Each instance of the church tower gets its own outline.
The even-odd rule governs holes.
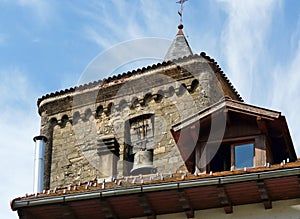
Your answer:
[[[181,213],[187,218],[200,217],[203,209],[223,208],[226,214],[233,213],[233,206],[263,203],[264,209],[272,209],[272,201],[300,198],[299,187],[299,174],[300,168],[285,118],[280,112],[246,104],[215,60],[203,53],[194,54],[183,32],[183,26],[180,22],[177,33],[162,62],[82,85],[48,94],[38,99],[38,111],[41,117],[40,135],[35,138],[38,156],[36,164],[38,183],[36,194],[14,199],[11,204],[13,210],[18,210],[20,218],[135,218],[139,217],[154,218],[164,214],[181,218]],[[180,0],[181,6],[186,0]]]
[[[48,140],[45,144],[45,157],[44,188],[50,189],[97,178],[108,178],[159,172],[169,173],[181,171],[187,171],[186,167],[170,131],[172,125],[201,110],[219,101],[226,96],[234,100],[243,101],[215,61],[204,54],[194,55],[183,33],[183,25],[178,25],[178,32],[167,53],[163,62],[92,83],[46,95],[38,100],[39,112],[41,116],[41,135],[46,136]]]

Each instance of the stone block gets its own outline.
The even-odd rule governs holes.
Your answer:
[[[154,152],[154,155],[162,153],[165,153],[166,149],[165,147],[157,147],[159,148],[155,148],[153,154]]]
[[[168,162],[169,164],[176,163],[178,162],[178,158],[176,157],[172,157],[168,159]]]

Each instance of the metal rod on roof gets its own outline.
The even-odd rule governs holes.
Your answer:
[[[47,140],[48,139],[44,136],[42,136],[40,135],[33,138],[33,139],[35,143],[35,151],[34,170],[34,193],[39,193],[43,191],[44,177],[44,158],[45,144]]]

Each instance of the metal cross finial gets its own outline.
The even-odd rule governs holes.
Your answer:
[[[180,24],[182,24],[182,20],[183,10],[184,9],[183,4],[187,1],[189,0],[180,0],[175,3],[177,3],[181,5],[180,10],[179,9],[178,13],[180,17]]]

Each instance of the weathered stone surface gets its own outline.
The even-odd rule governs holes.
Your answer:
[[[41,114],[41,133],[49,139],[46,145],[45,160],[45,188],[64,186],[81,181],[88,181],[96,178],[129,175],[132,162],[127,154],[128,148],[126,134],[126,123],[130,119],[141,115],[154,114],[154,134],[153,165],[159,172],[174,172],[185,169],[184,162],[170,132],[171,126],[204,108],[220,100],[224,95],[219,82],[209,65],[199,57],[199,61],[186,64],[179,68],[175,65],[171,67],[163,67],[157,71],[153,71],[142,76],[136,76],[132,79],[107,86],[103,86],[97,90],[83,92],[75,91],[72,95],[60,96],[41,104],[40,108]],[[118,143],[118,149],[106,148],[107,154],[99,154],[99,141],[106,136],[113,136]],[[198,80],[199,84],[195,89],[191,90],[192,80]],[[100,105],[104,109],[96,115],[96,111]],[[156,99],[159,92],[163,92],[161,100]],[[79,119],[72,118],[77,113]],[[187,90],[180,88],[184,84]]]

